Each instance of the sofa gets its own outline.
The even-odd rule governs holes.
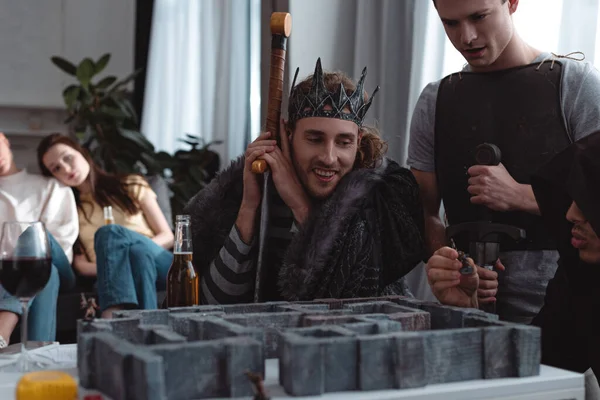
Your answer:
[[[96,298],[97,294],[94,288],[95,278],[84,277],[76,274],[76,286],[68,291],[61,288],[58,299],[56,322],[57,320],[56,336],[56,340],[62,343],[76,343],[76,334],[77,320],[83,318],[85,314],[85,309],[82,309],[81,304],[82,293],[86,298]],[[146,177],[150,185],[157,195],[158,204],[165,215],[170,225],[171,229],[174,229],[170,201],[171,193],[165,180],[159,176]],[[11,338],[11,343],[17,343],[20,339],[20,329],[15,329]],[[161,304],[166,294],[165,292],[158,292],[158,305]]]

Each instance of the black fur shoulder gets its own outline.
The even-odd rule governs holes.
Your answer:
[[[287,300],[308,299],[323,292],[320,288],[322,284],[336,269],[353,267],[337,265],[343,257],[334,259],[342,247],[359,237],[364,237],[365,232],[356,232],[363,227],[367,227],[367,234],[374,236],[371,240],[375,247],[374,251],[381,252],[381,257],[376,257],[371,262],[381,264],[373,266],[379,269],[381,276],[381,287],[391,284],[413,269],[420,261],[424,253],[423,236],[423,216],[416,179],[408,169],[400,167],[395,161],[385,160],[383,164],[377,168],[356,170],[345,176],[331,197],[315,210],[291,243],[279,276],[279,286],[282,294]]]
[[[232,162],[229,167],[220,172],[210,183],[190,200],[184,209],[185,214],[190,215],[194,255],[193,253],[194,265],[203,273],[218,253],[236,220],[243,193],[243,178],[244,158],[240,157]]]

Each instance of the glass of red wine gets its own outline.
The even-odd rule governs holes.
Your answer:
[[[17,364],[17,368],[20,372],[24,372],[39,369],[43,367],[39,361],[34,361],[27,352],[27,327],[29,303],[37,293],[41,291],[49,281],[51,273],[51,251],[46,229],[42,222],[23,222],[9,221],[3,223],[0,241],[0,283],[6,291],[15,297],[20,301],[22,309],[21,324],[21,351]]]

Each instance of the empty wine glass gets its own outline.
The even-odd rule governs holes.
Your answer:
[[[46,229],[42,222],[23,222],[11,221],[3,223],[0,244],[0,283],[6,291],[15,297],[20,301],[22,309],[21,326],[21,351],[17,363],[17,368],[20,372],[24,372],[43,368],[43,363],[38,360],[33,360],[27,351],[27,329],[29,301],[45,287],[51,276],[51,251]]]

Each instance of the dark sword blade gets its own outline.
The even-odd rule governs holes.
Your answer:
[[[254,297],[254,302],[261,302],[263,297],[264,290],[263,285],[265,281],[265,276],[267,268],[264,264],[265,260],[267,241],[267,234],[269,222],[269,197],[268,193],[271,174],[270,170],[266,170],[263,175],[263,185],[261,205],[260,213],[259,232],[258,251]]]
[[[474,250],[474,262],[481,267],[493,271],[494,269],[495,262],[498,258],[499,254],[499,243],[483,242],[476,242],[472,250]],[[489,303],[480,305],[480,309],[489,313],[496,314],[496,303]]]

